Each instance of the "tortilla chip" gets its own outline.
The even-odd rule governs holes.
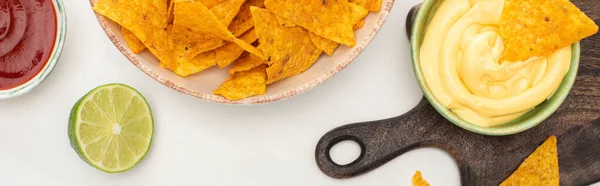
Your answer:
[[[331,56],[336,48],[340,45],[334,41],[324,38],[315,34],[311,32],[310,35],[311,39],[316,46],[327,54]],[[352,3],[350,3],[350,7],[351,6],[353,11],[351,15],[351,21],[354,25],[352,30],[357,30],[363,27],[365,23],[365,19],[360,17],[361,8],[356,5]]]
[[[226,41],[230,41],[235,43],[245,50],[262,58],[262,52],[249,44],[235,37],[215,16],[206,6],[199,2],[192,2],[183,0],[181,1],[176,1],[175,9],[174,13],[175,17],[173,28],[174,39],[189,41],[205,42],[207,38],[219,38]],[[196,15],[194,16],[188,16],[190,15]]]
[[[357,30],[361,28],[365,25],[365,19],[363,19],[365,18],[361,19],[358,23],[354,25],[353,30]]]
[[[413,177],[412,180],[413,186],[430,186],[430,184],[425,180],[424,179],[422,176],[421,172],[420,171],[416,171],[416,172]]]
[[[131,32],[123,27],[121,27],[121,31],[124,38],[128,46],[133,53],[138,54],[145,50],[146,48],[144,44]]]
[[[364,19],[366,18],[366,14],[364,14],[365,10],[365,8],[353,3],[348,3],[349,6],[351,11],[349,19],[348,19],[350,24],[353,25],[353,28],[357,27],[357,25],[361,24],[361,21],[363,22],[362,24],[364,24]],[[356,30],[358,29],[354,29],[352,30]],[[361,25],[360,27],[362,27]]]
[[[354,3],[372,12],[379,12],[381,8],[382,0],[349,0],[349,2]]]
[[[243,49],[248,52],[257,56],[261,58],[264,58],[263,52],[258,49],[255,47],[251,45],[240,39],[238,39],[236,38],[233,42],[235,43]]]
[[[248,53],[245,53],[237,59],[236,58],[235,62],[230,70],[229,68],[229,73],[232,74],[239,72],[246,71],[263,64],[267,64],[267,62],[255,56]]]
[[[168,23],[172,24],[174,20],[173,12],[174,8],[174,4],[176,0],[170,0],[169,4],[168,13]],[[216,5],[221,3],[222,2],[226,0],[198,0],[201,2],[209,9]]]
[[[311,32],[310,33],[310,38],[314,45],[318,48],[322,50],[327,54],[331,56],[336,48],[337,48],[339,44],[331,40],[326,39]]]
[[[212,8],[212,7],[222,3],[225,1],[229,1],[227,0],[195,0],[201,2],[203,4],[208,8]],[[172,0],[174,1],[176,0]]]
[[[175,19],[173,25],[173,33],[177,39],[197,41],[202,41],[213,38],[219,38],[225,40],[231,40],[235,37],[226,28],[233,20],[238,11],[239,11],[244,0],[227,0],[208,9],[205,5],[200,2],[187,0],[176,0],[176,4],[174,14]]]
[[[560,177],[559,174],[559,170],[557,146],[556,147],[557,140],[555,136],[551,136],[531,154],[527,157],[514,173],[501,183],[500,186],[517,185],[531,185],[558,186]]]
[[[264,7],[264,0],[246,0],[246,2],[241,6],[240,10],[231,23],[228,28],[229,32],[230,31],[237,37],[241,36],[241,35],[249,30],[254,26],[254,21],[253,23],[250,8],[252,6],[254,6],[262,8]]]
[[[193,58],[202,53],[208,52],[213,50],[224,45],[227,42],[218,38],[213,38],[203,41],[196,42],[186,41],[188,40],[173,39],[171,44],[172,48],[172,54],[176,61],[182,61],[189,60]]]
[[[348,46],[354,46],[356,43],[354,36],[353,27],[357,22],[368,14],[368,10],[356,5],[352,7],[352,3],[345,1],[328,1],[284,0],[265,0],[265,5],[267,9],[273,12],[277,15],[305,28],[311,32],[323,37]],[[355,10],[360,10],[357,15],[351,15]],[[361,17],[355,20],[356,16]]]
[[[202,40],[196,41],[179,36],[179,38],[177,34],[193,34],[191,33],[175,33],[172,39],[173,54],[176,58],[174,59],[179,62],[191,59],[202,53],[218,48],[222,46],[227,42],[222,39],[213,37],[207,37]],[[217,4],[216,1],[211,2],[213,7],[210,10],[220,23],[224,25],[229,25],[235,15],[235,12],[239,10],[239,2],[244,0],[217,0],[221,2],[220,4]],[[226,9],[230,9],[232,11],[226,11]],[[230,12],[234,12],[233,14]]]
[[[230,34],[230,33],[210,10],[200,2],[184,0],[176,0],[174,11],[173,34],[175,39],[194,41],[203,41],[210,38],[219,38],[224,40],[228,40],[235,36]]]
[[[299,26],[289,20],[278,16],[276,16],[277,19],[279,24],[283,27],[294,27]]]
[[[267,69],[267,84],[292,76],[296,75],[306,70],[315,62],[322,52],[322,50],[318,49],[311,41],[308,31],[300,27],[284,27],[279,24],[275,14],[265,9],[254,7],[250,7],[255,25],[255,31],[259,39],[259,47],[264,53],[269,66]]]
[[[226,37],[231,41],[239,40],[236,44],[243,44],[250,45],[238,39],[229,32],[223,25],[230,23],[241,5],[241,0],[227,0],[215,5],[209,11],[203,4],[196,2],[176,1],[177,5],[175,9],[175,16],[174,29],[171,40],[172,52],[175,57],[174,59],[177,64],[184,64],[190,61],[190,63],[199,63],[194,61],[198,61],[197,57],[204,60],[204,56],[211,56],[207,53],[215,54],[214,50],[226,44],[227,40],[221,37]],[[196,30],[198,28],[208,30],[217,30],[222,29],[220,35],[212,35]],[[205,69],[204,67],[191,69],[189,73],[176,73],[179,75],[183,75],[191,73],[196,73],[198,69]],[[200,17],[186,15],[185,12],[191,12]],[[178,67],[173,71],[182,71],[183,67]],[[209,22],[205,24],[201,21]],[[227,9],[232,11],[225,11]]]
[[[366,7],[369,11],[374,12],[379,12],[381,8],[382,4],[382,0],[369,0],[367,4],[367,7]]]
[[[222,47],[233,44],[235,46],[230,46],[227,48],[241,48],[243,53],[244,49],[240,47],[237,43],[233,43],[223,40],[216,38],[218,39],[211,39],[204,42],[190,42],[178,40],[173,40],[175,41],[173,45],[172,54],[175,57],[174,60],[179,63],[189,60],[203,53],[210,52],[214,52],[219,49],[219,54],[221,61],[225,60],[226,55],[224,54],[225,52],[229,53],[233,53],[233,51],[223,51]],[[248,44],[251,47],[256,50],[259,50],[254,47]],[[232,54],[226,54],[229,55],[234,55]],[[220,62],[223,64],[225,62]],[[245,43],[244,41],[240,40],[241,41]]]
[[[249,97],[256,95],[261,95],[266,93],[266,76],[265,71],[266,65],[260,65],[262,66],[256,67],[249,71],[240,72],[230,75],[226,81],[218,88],[212,93],[223,96],[229,100],[237,100]]]
[[[595,23],[568,0],[505,0],[499,27],[499,34],[502,38],[504,42],[504,50],[502,56],[502,61],[524,61],[535,56],[547,56],[553,53],[560,48],[566,47],[582,39],[597,33],[598,27]]]
[[[230,25],[230,24],[234,18],[238,13],[239,12],[242,5],[245,1],[246,0],[226,0],[221,3],[217,4],[210,8],[210,10],[212,13],[217,19],[222,24],[226,26],[226,27]]]
[[[174,15],[173,15],[175,0],[167,0],[169,1],[167,14],[168,20],[168,24],[172,24],[174,19]]]
[[[198,42],[205,42],[211,39],[218,38],[225,39],[218,36],[223,34],[228,35],[222,30],[211,29],[214,24],[220,23],[226,26],[230,24],[240,8],[244,0],[225,0],[218,4],[211,4],[213,5],[210,9],[200,1],[186,0],[172,0],[178,4],[183,3],[181,8],[173,8],[173,16],[174,18],[173,23],[174,27],[173,34],[173,38],[179,40],[184,40],[189,43]],[[202,17],[191,16],[189,16],[198,14]],[[203,25],[202,27],[198,27],[198,25]],[[215,1],[210,3],[215,3]]]
[[[215,48],[216,56],[217,64],[218,64],[220,68],[224,68],[230,64],[239,57],[244,51],[244,49],[243,49],[236,44],[232,42],[229,42],[223,46],[216,49]],[[257,40],[257,38],[256,34],[254,30],[250,30],[241,37],[241,38],[244,42],[251,43]]]
[[[183,77],[197,73],[216,65],[216,58],[215,53],[214,51],[210,51],[208,52],[202,53],[192,59],[179,62],[174,70],[173,70],[175,74],[176,74]]]
[[[133,33],[149,50],[161,63],[161,65],[168,66],[172,65],[170,51],[169,43],[167,39],[167,0],[156,0],[152,1],[138,0],[119,1],[107,0],[97,0],[92,9],[96,12],[110,19]],[[142,9],[138,7],[145,7]]]
[[[348,0],[348,2],[356,4],[366,9],[367,9],[367,5],[366,5],[368,0]]]

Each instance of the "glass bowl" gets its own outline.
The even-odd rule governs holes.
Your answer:
[[[44,81],[54,68],[59,60],[66,37],[67,27],[66,12],[62,0],[51,0],[54,6],[57,24],[57,33],[53,50],[47,62],[43,68],[39,71],[37,75],[32,78],[28,81],[16,87],[10,89],[4,90],[0,90],[0,99],[6,99],[16,97],[24,94],[29,92]]]
[[[483,135],[496,136],[501,136],[519,133],[532,128],[543,122],[557,110],[567,97],[575,81],[577,75],[580,59],[580,46],[578,42],[571,45],[572,53],[570,67],[561,84],[553,95],[545,101],[540,104],[524,115],[518,118],[503,124],[489,127],[480,126],[466,121],[445,107],[434,97],[432,92],[426,85],[420,65],[419,60],[421,44],[428,24],[437,10],[444,0],[425,0],[418,12],[415,19],[411,37],[411,49],[413,68],[416,78],[425,96],[438,113],[454,124],[466,130]]]

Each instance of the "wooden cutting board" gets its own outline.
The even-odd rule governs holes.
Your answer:
[[[517,169],[521,162],[551,135],[556,135],[558,139],[559,164],[561,185],[587,185],[600,181],[600,33],[581,41],[581,62],[577,79],[568,98],[555,114],[544,122],[529,130],[514,135],[498,137],[485,136],[469,132],[454,125],[437,113],[424,97],[415,108],[403,115],[378,121],[351,124],[336,128],[326,133],[317,144],[315,155],[318,166],[325,174],[335,178],[349,178],[368,172],[412,149],[423,147],[437,147],[450,153],[456,160],[459,167],[462,185],[476,185],[481,186],[498,185]],[[341,166],[334,163],[329,156],[329,149],[337,143],[346,140],[355,140],[362,148],[360,157],[350,164]],[[574,3],[600,25],[600,2],[596,0],[573,0]],[[407,20],[407,30],[409,33],[418,5],[410,11]]]

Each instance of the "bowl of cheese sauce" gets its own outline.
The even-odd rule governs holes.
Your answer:
[[[473,132],[486,135],[508,135],[524,131],[542,122],[555,112],[565,99],[574,83],[579,63],[579,43],[562,48],[547,56],[533,57],[523,61],[507,62],[501,60],[504,45],[498,31],[504,0],[426,0],[416,16],[411,38],[412,60],[416,77],[425,96],[438,112],[450,121],[460,127]]]

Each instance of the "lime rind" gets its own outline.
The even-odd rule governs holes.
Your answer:
[[[147,154],[151,146],[154,133],[154,122],[152,112],[145,98],[136,90],[124,84],[108,84],[97,87],[89,92],[75,103],[71,111],[69,119],[68,134],[71,146],[76,152],[80,158],[93,167],[102,171],[109,173],[118,173],[128,171],[137,165]],[[131,158],[131,163],[126,165],[121,165],[115,168],[111,168],[104,166],[102,162],[94,161],[83,148],[86,144],[82,143],[81,137],[79,136],[81,128],[83,122],[80,116],[84,103],[90,102],[96,95],[96,94],[102,90],[110,89],[112,92],[115,88],[119,88],[127,90],[131,93],[131,102],[136,98],[141,99],[139,104],[142,104],[144,109],[146,109],[144,117],[148,119],[149,127],[145,130],[150,130],[146,132],[149,136],[140,136],[147,139],[147,145],[135,150],[143,149],[139,152],[134,152],[129,149],[130,148],[124,137],[125,136],[132,137],[129,135],[117,135],[116,144],[120,144],[119,142],[123,142],[122,145],[127,146],[129,152],[136,156]],[[111,146],[113,145],[112,141],[107,145]],[[125,111],[129,111],[129,109],[125,109]],[[117,163],[120,159],[116,159]],[[130,106],[132,103],[128,103]],[[119,111],[123,113],[123,110]],[[118,113],[116,110],[114,113]],[[131,122],[137,122],[136,120]]]

